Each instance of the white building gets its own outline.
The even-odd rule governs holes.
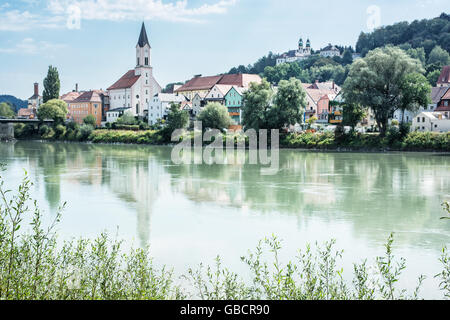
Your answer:
[[[152,97],[156,94],[161,92],[161,87],[153,76],[153,69],[151,66],[151,48],[147,36],[144,23],[143,22],[141,29],[140,37],[136,46],[136,65],[135,69],[127,71],[120,79],[107,89],[110,99],[110,109],[127,108],[131,108],[131,112],[135,116],[143,117],[147,115],[148,111],[147,107]]]
[[[339,49],[334,46],[330,44],[324,48],[320,51],[320,56],[324,57],[328,57],[331,58],[336,56],[340,56],[341,55]]]
[[[422,112],[415,117],[412,122],[411,131],[430,132],[450,132],[450,119],[445,117],[442,113],[434,112]]]
[[[307,40],[306,47],[303,47],[303,40],[304,39],[300,38],[297,50],[291,50],[283,54],[278,58],[277,57],[276,65],[278,65],[284,63],[290,63],[307,59],[311,54],[311,44],[309,39]]]
[[[186,97],[182,95],[173,94],[157,93],[152,99],[149,103],[148,110],[148,121],[150,125],[154,124],[160,119],[165,119],[169,113],[170,109],[172,103],[178,104],[182,104],[182,103],[187,101]]]

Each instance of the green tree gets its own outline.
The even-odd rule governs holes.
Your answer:
[[[173,132],[178,129],[186,129],[189,125],[189,116],[188,112],[180,109],[180,105],[172,103],[170,109],[166,123],[166,125],[162,131],[163,138],[167,141],[171,141],[171,137]]]
[[[349,75],[343,86],[345,101],[350,104],[354,104],[369,107],[373,110],[381,135],[384,136],[386,132],[389,119],[393,117],[394,112],[407,103],[404,99],[404,94],[406,75],[413,73],[424,73],[420,61],[412,58],[399,48],[388,46],[384,48],[379,48],[369,52],[365,58],[357,60],[352,64]]]
[[[427,66],[426,65],[426,54],[424,48],[409,48],[411,49],[407,49],[406,51],[411,57],[420,61],[423,67]]]
[[[94,116],[90,114],[91,115],[86,116],[83,120],[84,124],[88,125],[92,125],[90,126],[94,127],[96,126],[96,118]]]
[[[274,99],[274,106],[270,113],[270,117],[266,117],[269,123],[271,128],[276,128],[280,129],[290,125],[294,125],[297,123],[302,123],[303,119],[303,114],[307,104],[306,99],[306,93],[301,83],[298,79],[292,78],[289,81],[285,80],[280,81],[278,89]]]
[[[270,104],[272,100],[273,95],[273,91],[269,83],[264,78],[261,84],[253,83],[250,84],[250,88],[243,95],[242,122],[244,127],[248,129],[252,128],[253,129],[258,130],[266,127],[266,111],[270,108]]]
[[[443,49],[439,46],[435,46],[431,52],[428,59],[428,64],[436,64],[440,66],[441,67],[449,64],[450,62],[450,56],[448,52]]]
[[[14,118],[15,114],[10,104],[5,102],[1,102],[3,103],[0,103],[0,117],[10,118]]]
[[[361,105],[344,103],[343,105],[342,103],[343,116],[343,120],[342,124],[345,126],[349,126],[353,129],[351,130],[354,131],[356,126],[366,115],[366,109],[365,111],[363,107],[359,106]]]
[[[427,74],[427,79],[430,85],[434,87],[435,86],[437,85],[437,82],[441,73],[441,71],[439,70],[435,70],[430,72]]]
[[[404,123],[404,114],[406,110],[412,111],[416,111],[422,106],[427,106],[431,101],[430,97],[431,93],[431,86],[425,76],[419,73],[412,73],[405,76],[400,86],[401,92],[401,98],[399,108],[402,112],[402,118],[401,122]]]
[[[64,122],[67,116],[68,111],[66,102],[56,99],[52,99],[43,104],[38,108],[37,113],[38,118],[42,121],[48,119],[54,120],[58,124]]]
[[[342,59],[342,64],[345,65],[352,64],[353,60],[353,58],[352,54],[350,50],[346,49],[344,52]]]
[[[223,105],[219,103],[208,103],[198,116],[198,120],[203,122],[202,123],[203,128],[220,129],[226,129],[232,124],[232,120],[230,116],[227,108]]]
[[[45,103],[53,99],[59,99],[60,85],[59,75],[56,67],[49,66],[47,77],[44,80],[43,102]]]

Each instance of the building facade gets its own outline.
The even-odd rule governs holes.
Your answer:
[[[229,114],[232,119],[235,123],[236,124],[240,125],[242,122],[242,116],[243,96],[243,92],[245,91],[237,87],[233,86],[226,94],[224,98],[225,104],[225,105],[228,109]]]
[[[334,46],[330,44],[329,45],[322,49],[321,48],[320,54],[321,55],[319,56],[332,58],[336,56],[341,56],[340,51],[339,49]]]
[[[438,112],[422,112],[415,117],[412,122],[411,131],[428,132],[450,132],[450,119],[443,114]]]
[[[89,91],[86,91],[80,94],[77,98],[73,100],[68,103],[68,109],[69,119],[70,119],[77,123],[82,124],[84,119],[89,115],[93,115],[96,121],[96,126],[101,126],[103,118],[103,101],[102,96],[104,92],[97,90],[93,90]]]
[[[108,88],[109,104],[109,109],[127,108],[131,108],[131,112],[134,116],[143,117],[148,116],[148,106],[151,99],[154,95],[161,92],[161,87],[153,76],[153,69],[151,65],[151,47],[149,43],[144,23],[143,22],[138,42],[136,46],[136,65],[135,69],[127,71],[121,78]]]
[[[182,95],[161,93],[157,93],[152,99],[149,104],[148,123],[151,125],[155,124],[160,119],[167,119],[168,114],[170,110],[172,103],[180,105],[184,102],[186,102],[186,98]]]

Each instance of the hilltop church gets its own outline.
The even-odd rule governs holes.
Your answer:
[[[151,65],[151,49],[144,24],[143,22],[138,42],[136,46],[136,67],[126,73],[117,81],[107,89],[110,101],[110,111],[117,110],[125,111],[125,109],[130,111],[132,115],[142,117],[148,115],[148,104],[154,95],[161,92],[161,87],[153,76],[153,69]]]

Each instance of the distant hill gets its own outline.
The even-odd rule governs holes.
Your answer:
[[[24,100],[19,99],[11,95],[0,95],[0,103],[2,102],[6,102],[12,105],[16,113],[21,108],[27,108],[28,104],[28,102]]]
[[[386,26],[380,28],[371,33],[361,33],[356,45],[356,51],[364,55],[369,51],[379,47],[383,47],[389,44],[397,46],[404,45],[409,45],[413,48],[424,48],[427,57],[435,46],[439,46],[450,53],[450,15],[443,13],[438,17],[431,19],[416,20],[410,23],[406,22],[401,22]]]

